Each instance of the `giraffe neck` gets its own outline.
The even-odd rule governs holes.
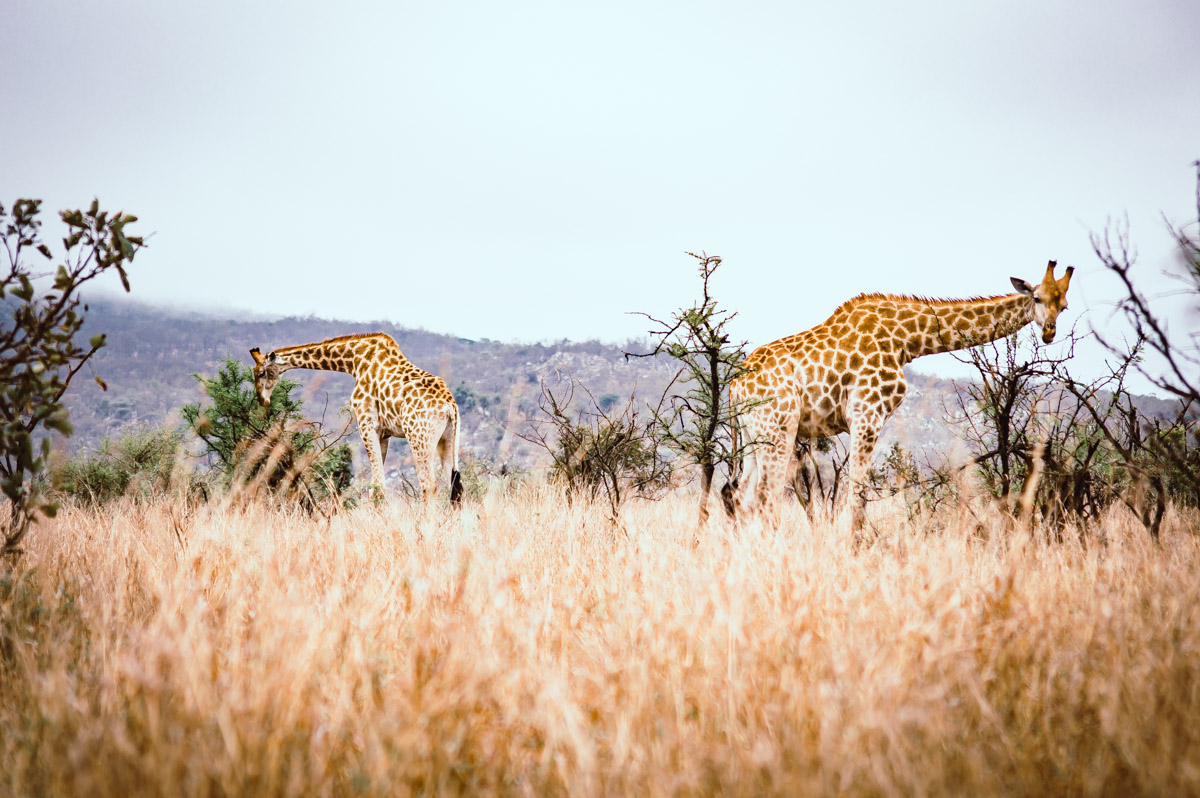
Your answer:
[[[360,354],[365,340],[357,338],[344,338],[284,347],[273,351],[277,363],[282,371],[299,368],[316,370],[337,371],[356,375],[361,362]]]
[[[1029,297],[1015,293],[1007,295],[963,300],[914,300],[914,307],[927,323],[922,325],[922,332],[909,337],[907,348],[911,358],[961,349],[1007,337],[1033,321],[1033,300]]]

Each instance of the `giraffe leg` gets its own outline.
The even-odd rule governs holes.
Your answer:
[[[772,445],[765,446],[758,454],[759,468],[759,477],[757,489],[757,503],[767,522],[772,525],[778,524],[779,502],[779,495],[783,488],[783,480],[787,467],[787,454],[786,447],[775,441]]]
[[[382,498],[384,485],[383,480],[383,459],[380,446],[380,437],[372,426],[364,426],[360,421],[360,432],[367,454],[372,476],[371,483],[373,489],[378,491],[378,495]]]
[[[424,503],[428,504],[432,502],[436,495],[437,485],[437,460],[435,456],[434,447],[427,432],[423,430],[420,436],[414,436],[409,440],[416,464],[419,486]]]
[[[851,425],[850,436],[850,453],[849,492],[846,498],[849,505],[850,524],[851,532],[856,538],[861,534],[864,524],[868,485],[868,475],[872,462],[872,457],[883,421],[874,414],[866,414],[856,419]]]
[[[379,431],[374,414],[365,400],[353,401],[359,397],[352,397],[352,408],[359,428],[360,436],[367,454],[372,476],[371,482],[372,492],[382,498],[384,494],[383,472],[383,453],[386,452],[387,438]]]
[[[381,466],[386,460],[391,436],[383,432],[379,432],[378,435],[380,447],[380,456]]]
[[[757,484],[759,472],[757,457],[754,452],[747,452],[743,457],[740,469],[731,482],[722,489],[722,498],[725,503],[727,513],[731,517],[746,516],[754,512],[757,508]]]
[[[783,491],[789,464],[794,455],[794,441],[798,427],[799,419],[790,419],[772,433],[764,444],[756,452],[759,474],[757,494],[759,504],[769,524],[778,525],[779,521],[780,497]]]
[[[451,504],[456,506],[461,505],[462,483],[457,467],[457,452],[455,447],[456,429],[456,420],[452,417],[447,419],[445,426],[437,442],[437,452],[441,467],[440,480],[449,485]]]

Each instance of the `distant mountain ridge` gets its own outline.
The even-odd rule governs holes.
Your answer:
[[[101,298],[90,300],[83,334],[107,333],[109,344],[92,359],[90,371],[107,383],[106,392],[84,372],[66,395],[76,433],[67,443],[74,450],[93,447],[131,423],[178,423],[180,406],[205,399],[194,374],[213,376],[224,358],[231,355],[249,364],[249,348],[268,350],[353,333],[381,331],[393,336],[411,362],[443,377],[454,392],[462,413],[462,457],[525,466],[539,462],[539,451],[516,434],[536,413],[541,384],[560,385],[568,374],[576,378],[599,400],[623,403],[635,390],[639,400],[657,400],[677,370],[668,358],[625,358],[621,346],[595,341],[522,344],[460,338],[381,322],[358,323],[307,317],[227,319],[212,313],[166,309],[122,299]],[[909,370],[907,398],[886,426],[880,452],[896,441],[917,453],[951,452],[960,445],[948,413],[956,389],[955,382]],[[297,370],[286,375],[299,383],[306,416],[339,427],[350,418],[342,415],[354,383],[348,375]],[[407,447],[393,447],[388,470],[409,461]],[[625,347],[645,351],[646,343],[632,342]],[[361,445],[354,434],[351,443],[361,457]]]

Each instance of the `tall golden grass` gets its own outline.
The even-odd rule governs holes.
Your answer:
[[[873,508],[879,538],[861,547],[789,507],[779,530],[714,524],[697,535],[691,497],[628,505],[622,531],[614,531],[599,510],[533,486],[513,494],[494,493],[457,514],[399,504],[319,518],[267,506],[206,506],[184,516],[169,502],[121,505],[107,511],[66,510],[30,534],[27,557],[0,587],[0,792],[15,795],[329,795],[502,794],[536,795],[839,794],[855,795],[1200,794],[1200,548],[1196,516],[1170,511],[1161,547],[1150,542],[1133,519],[1114,511],[1098,536],[1052,544],[1018,533],[989,533],[969,514],[913,524],[899,508]]]

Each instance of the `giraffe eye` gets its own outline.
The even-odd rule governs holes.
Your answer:
[[[1038,297],[1035,296],[1034,299],[1035,304],[1040,304],[1042,303],[1042,299]]]

